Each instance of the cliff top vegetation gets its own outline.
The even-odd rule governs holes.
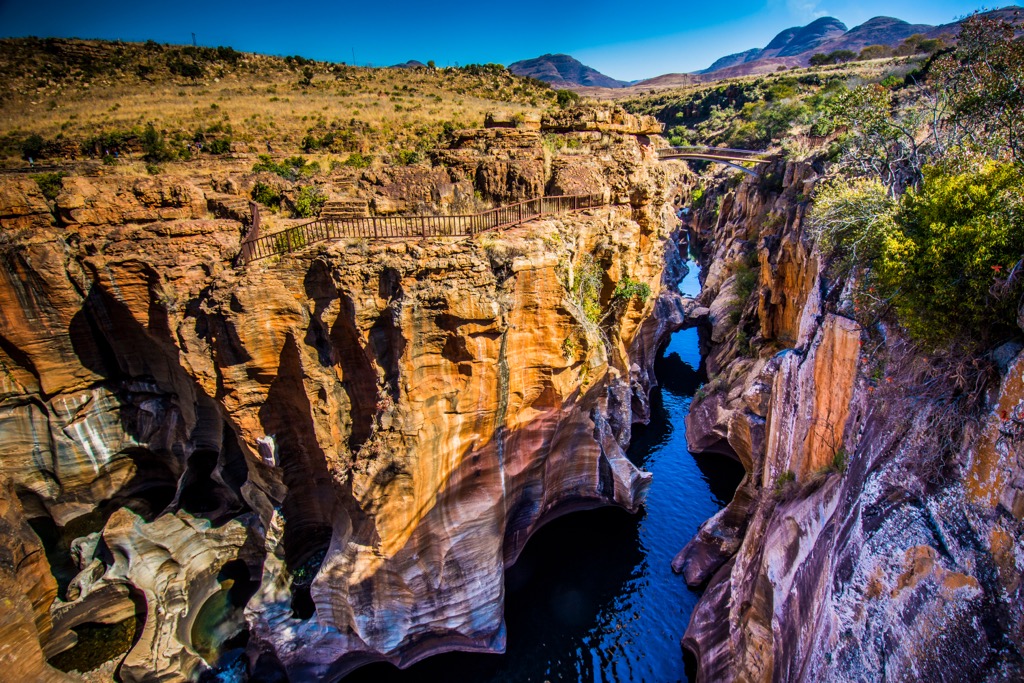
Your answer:
[[[203,153],[316,151],[340,155],[408,151],[429,146],[443,131],[482,125],[487,111],[502,109],[513,113],[544,110],[554,102],[557,93],[541,81],[515,76],[499,65],[469,65],[459,68],[371,68],[310,60],[299,56],[277,57],[236,51],[229,47],[202,47],[48,38],[0,39],[0,71],[6,75],[0,88],[0,158],[14,161],[32,156],[35,160],[123,154],[124,149],[140,150],[146,127],[151,124],[177,158],[186,158],[202,146]]]
[[[624,102],[631,111],[653,114],[666,125],[670,143],[773,148],[786,157],[810,161],[829,181],[818,185],[811,210],[811,226],[829,266],[833,286],[851,288],[850,310],[842,310],[871,330],[884,321],[897,322],[928,349],[983,351],[1019,335],[1024,315],[1024,181],[1024,47],[1015,22],[976,15],[965,21],[956,47],[931,44],[919,55],[795,70],[654,94]]]

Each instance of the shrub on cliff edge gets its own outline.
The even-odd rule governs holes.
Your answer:
[[[936,166],[925,168],[923,187],[904,196],[897,219],[897,229],[885,237],[877,269],[881,283],[894,300],[900,320],[915,336],[935,343],[959,335],[980,341],[1016,327],[1016,313],[1024,279],[1020,275],[1024,253],[1024,178],[1014,164],[989,161],[970,171],[947,170]]]

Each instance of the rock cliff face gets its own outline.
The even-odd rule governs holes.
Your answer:
[[[1012,680],[1024,676],[1024,624],[1021,589],[1024,566],[1021,478],[1024,355],[1019,344],[1009,344],[994,354],[990,376],[975,368],[974,378],[990,378],[986,406],[981,411],[957,413],[958,377],[926,359],[895,330],[862,315],[847,288],[825,276],[803,220],[817,172],[804,163],[777,164],[763,179],[718,187],[720,207],[698,211],[691,227],[704,251],[707,280],[694,312],[710,326],[709,384],[695,401],[686,427],[691,449],[722,453],[740,459],[748,473],[731,504],[707,523],[673,563],[691,585],[708,584],[686,632],[683,645],[697,656],[700,680],[795,681],[828,680]]]
[[[512,131],[521,136],[502,160],[484,156],[494,131],[464,136],[451,152],[450,176],[417,179],[443,194],[464,181],[501,200],[572,182],[626,202],[473,239],[402,242],[344,241],[313,246],[288,257],[235,269],[242,225],[207,213],[240,179],[67,177],[55,202],[49,204],[30,179],[3,179],[0,299],[0,474],[5,481],[0,512],[6,538],[24,539],[12,555],[0,557],[0,578],[11,606],[0,618],[2,660],[25,680],[63,680],[44,660],[72,648],[83,626],[137,623],[136,640],[118,668],[125,681],[182,681],[207,670],[205,618],[230,593],[238,629],[247,628],[250,669],[286,672],[294,680],[334,680],[363,662],[386,659],[402,665],[447,649],[500,650],[503,646],[503,571],[544,521],[579,507],[613,504],[636,510],[650,478],[624,458],[632,421],[645,416],[649,367],[665,326],[649,320],[655,303],[614,298],[615,285],[627,276],[660,291],[673,224],[668,175],[654,163],[643,139],[628,135],[611,142],[600,164],[566,159],[547,165],[537,132]],[[574,280],[596,268],[596,315],[574,295]]]

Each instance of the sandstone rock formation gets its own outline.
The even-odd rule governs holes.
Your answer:
[[[1024,529],[1021,501],[1022,356],[1019,345],[1008,347],[983,420],[949,419],[957,408],[936,397],[955,395],[954,379],[933,368],[896,332],[858,314],[847,294],[823,274],[819,256],[803,227],[806,202],[818,173],[808,164],[791,163],[771,169],[761,180],[746,180],[733,190],[723,185],[721,211],[701,210],[694,230],[704,251],[706,282],[700,302],[708,307],[713,341],[708,359],[710,382],[691,410],[686,433],[692,450],[721,452],[741,461],[748,473],[729,506],[705,524],[672,564],[691,585],[708,585],[687,629],[683,645],[697,655],[699,680],[937,680],[1012,680],[1024,675],[1021,587]],[[747,299],[740,282],[751,268],[757,277]]]
[[[251,665],[285,671],[294,680],[334,680],[362,662],[384,659],[403,665],[444,649],[499,650],[503,647],[503,571],[543,522],[573,509],[613,503],[635,511],[650,479],[623,456],[632,421],[645,418],[650,363],[668,325],[650,321],[655,303],[612,300],[617,282],[627,276],[660,291],[673,224],[668,173],[654,164],[642,138],[625,135],[612,142],[601,165],[567,159],[548,165],[537,131],[495,128],[460,134],[452,149],[436,152],[440,167],[359,179],[359,190],[406,202],[432,202],[461,186],[496,202],[539,195],[551,183],[622,197],[626,203],[467,239],[326,243],[242,269],[233,267],[243,227],[226,209],[224,195],[249,186],[238,168],[191,177],[70,176],[52,207],[29,179],[3,179],[0,291],[0,476],[7,483],[0,512],[12,538],[25,538],[24,548],[0,563],[0,576],[13,604],[0,627],[27,646],[0,656],[41,679],[62,680],[44,661],[73,646],[80,626],[139,620],[139,637],[117,667],[123,681],[182,681],[210,668],[194,635],[209,604],[237,586],[252,584],[242,597]],[[573,272],[590,264],[598,267],[600,320],[589,317],[570,286]],[[27,521],[53,530],[43,553]]]

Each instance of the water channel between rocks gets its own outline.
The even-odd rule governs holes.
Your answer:
[[[672,558],[696,532],[700,524],[729,502],[743,473],[741,465],[720,456],[694,456],[687,450],[684,420],[694,393],[704,380],[697,328],[675,332],[655,364],[659,385],[651,393],[651,424],[635,426],[628,456],[654,477],[643,512],[634,516],[613,508],[575,513],[554,521],[537,532],[506,576],[507,653],[500,655],[450,653],[429,658],[401,672],[390,664],[373,664],[350,674],[344,683],[401,681],[496,682],[590,681],[667,683],[688,680],[680,642],[700,592],[691,590],[670,568]],[[698,268],[692,260],[679,290],[693,297],[699,292]]]

